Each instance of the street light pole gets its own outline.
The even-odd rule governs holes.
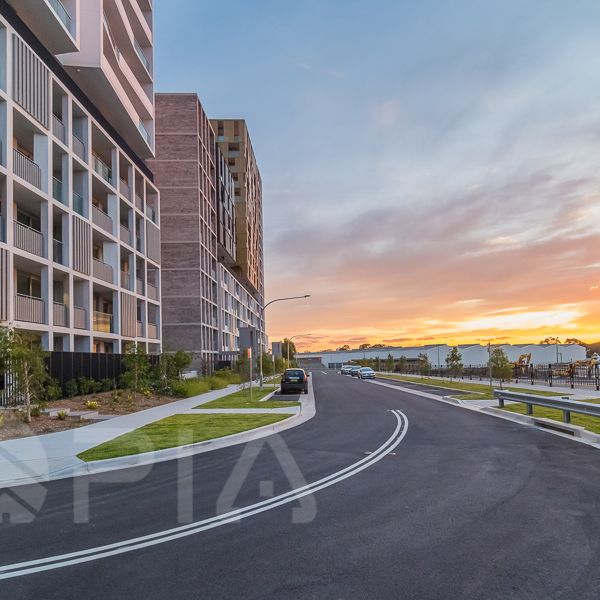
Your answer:
[[[300,299],[305,299],[310,297],[310,294],[305,294],[307,295],[282,298],[278,298],[270,301],[265,304],[261,307],[261,317],[264,328],[265,326],[265,311],[268,306],[276,302],[286,301]],[[262,341],[262,334],[259,343],[259,362],[260,376],[259,381],[260,385],[260,389],[263,389],[263,376],[262,353],[262,347],[263,339]]]
[[[290,364],[290,357],[289,359],[291,341],[295,338],[300,337],[307,337],[311,335],[311,334],[307,333],[309,334],[297,334],[289,338],[288,337],[287,350],[287,368],[289,368]]]

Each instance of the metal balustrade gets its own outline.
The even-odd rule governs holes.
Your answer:
[[[132,246],[132,234],[130,230],[128,228],[121,224],[120,227],[120,237],[121,241],[129,245],[130,246]]]
[[[147,325],[148,331],[148,338],[157,339],[158,339],[158,327],[156,324],[152,323],[148,323],[148,327]]]
[[[150,72],[150,63],[148,59],[145,55],[141,46],[138,41],[134,37],[134,47],[137,54],[144,66],[147,71]]]
[[[52,127],[53,135],[62,142],[66,144],[66,130],[65,125],[62,121],[57,115],[53,114],[52,117]]]
[[[74,323],[74,327],[78,329],[87,329],[87,310],[84,308],[75,306],[73,309]]]
[[[109,233],[113,234],[113,221],[111,217],[106,213],[98,207],[96,205],[92,205],[92,219],[93,223],[97,225]]]
[[[93,318],[93,327],[94,331],[106,333],[113,333],[113,315],[108,313],[98,312],[100,311],[94,311]]]
[[[65,204],[64,199],[64,191],[63,182],[59,179],[53,176],[53,198],[61,203]]]
[[[123,271],[122,270],[120,276],[121,282],[121,287],[126,289],[133,292],[132,287],[133,278],[131,273]]]
[[[41,190],[41,169],[39,165],[17,149],[13,148],[13,170],[16,175]]]
[[[74,35],[73,24],[71,17],[62,3],[58,0],[49,0],[50,4],[60,20],[71,35]]]
[[[108,283],[113,283],[113,267],[110,265],[99,260],[94,258],[93,261],[93,276],[104,281]]]
[[[143,211],[143,201],[141,197],[136,193],[135,196],[135,205],[138,210]]]
[[[53,239],[52,243],[53,245],[53,261],[57,263],[62,265],[66,265],[63,242],[59,240]]]
[[[137,337],[144,337],[143,327],[143,323],[141,321],[137,321],[137,325],[136,332]]]
[[[119,187],[120,193],[124,196],[129,200],[131,200],[131,190],[128,184],[125,180],[121,179],[119,181]]]
[[[42,233],[32,228],[15,220],[14,225],[14,246],[38,256],[43,257],[44,255],[44,237]]]
[[[68,327],[68,309],[63,303],[53,302],[53,322],[54,326]]]
[[[144,284],[143,280],[139,279],[136,279],[136,289],[137,293],[143,295],[144,293]]]
[[[72,141],[73,151],[81,160],[86,161],[86,147],[84,142],[74,133],[72,136]]]
[[[85,216],[84,205],[85,205],[85,201],[82,195],[74,191],[73,192],[73,210],[82,216]]]
[[[45,308],[45,302],[40,298],[30,296],[21,294],[16,294],[15,299],[15,320],[40,324],[44,324],[45,320],[44,316]]]
[[[158,288],[152,284],[148,283],[147,286],[147,297],[153,300],[158,301]]]
[[[113,185],[112,170],[109,166],[106,165],[100,157],[94,154],[92,158],[93,166],[94,171],[101,177],[111,185]]]

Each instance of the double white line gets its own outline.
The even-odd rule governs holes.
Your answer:
[[[143,536],[106,545],[70,553],[24,562],[0,566],[0,580],[8,579],[66,567],[138,550],[193,535],[267,511],[291,502],[340,482],[359,473],[376,463],[397,447],[407,433],[408,421],[405,415],[399,410],[391,410],[398,422],[395,430],[388,440],[365,458],[343,469],[310,484],[258,503],[220,515],[182,526]]]

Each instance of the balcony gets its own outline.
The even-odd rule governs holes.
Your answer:
[[[150,134],[142,122],[140,120],[139,125],[139,130],[149,147],[152,147],[152,139]]]
[[[120,275],[121,287],[130,291],[133,291],[133,278],[132,274],[124,271],[121,271]]]
[[[41,232],[23,224],[15,221],[14,224],[14,243],[15,247],[41,257],[44,257],[44,238]]]
[[[53,198],[63,204],[67,204],[64,201],[64,191],[63,182],[59,179],[53,176]]]
[[[21,294],[16,294],[15,299],[15,316],[16,320],[26,322],[42,324],[45,322],[44,317],[44,301],[40,298],[30,296]]]
[[[111,234],[113,233],[113,221],[110,216],[95,205],[92,205],[92,219],[93,223],[97,225],[106,231]]]
[[[73,134],[72,137],[73,152],[83,161],[86,162],[86,149],[85,144],[77,135]]]
[[[131,200],[131,190],[129,186],[125,180],[121,179],[119,181],[119,189],[121,194],[129,200]]]
[[[54,11],[69,33],[74,34],[73,22],[69,14],[65,8],[59,0],[49,0],[49,2]]]
[[[94,258],[93,261],[93,276],[99,279],[108,283],[113,284],[113,270],[112,266],[108,264]]]
[[[146,337],[153,339],[158,339],[158,327],[156,324],[152,323],[148,323],[148,336]]]
[[[136,334],[137,337],[144,337],[143,324],[141,321],[137,321],[137,325]]]
[[[85,216],[84,210],[84,206],[85,202],[83,196],[78,193],[74,191],[73,194],[73,210],[82,216]]]
[[[136,53],[143,65],[147,72],[150,73],[150,63],[146,56],[145,55],[142,48],[137,40],[134,37],[134,46]]]
[[[147,285],[147,297],[155,301],[158,301],[158,291],[157,287],[149,283]]]
[[[144,246],[142,238],[138,237],[136,237],[136,248],[139,252],[143,253],[144,251]]]
[[[136,290],[138,294],[143,295],[144,293],[144,284],[143,280],[139,279],[136,279]]]
[[[111,185],[113,185],[112,169],[105,164],[99,156],[93,154],[93,168],[96,173],[107,182]]]
[[[94,311],[93,316],[93,327],[94,331],[105,333],[113,333],[113,315],[108,313],[98,312],[100,311]]]
[[[60,141],[64,144],[66,144],[66,129],[64,124],[60,118],[54,114],[52,116],[52,127],[53,135]]]
[[[155,223],[157,222],[156,219],[156,212],[152,206],[148,205],[146,207],[146,215],[149,219]]]
[[[136,193],[135,196],[135,204],[136,208],[143,212],[143,201],[141,197]]]
[[[41,190],[41,169],[39,165],[30,159],[16,148],[13,151],[13,170],[15,175]]]
[[[64,250],[63,242],[55,239],[54,238],[52,242],[53,248],[53,261],[66,267],[66,258]]]
[[[86,309],[80,307],[74,306],[74,327],[77,329],[83,329],[83,330],[87,329],[87,313]]]
[[[53,302],[53,322],[54,326],[63,327],[68,327],[68,309],[63,303]]]
[[[132,246],[132,234],[130,230],[128,228],[121,224],[120,227],[120,240],[130,246]]]

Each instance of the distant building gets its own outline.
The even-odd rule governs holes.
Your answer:
[[[410,361],[417,361],[420,354],[426,354],[433,367],[444,366],[446,357],[453,347],[445,344],[408,347],[391,347],[341,352],[307,353],[297,354],[297,359],[319,358],[324,366],[331,368],[338,368],[344,363],[359,359],[379,359],[384,360],[391,355],[395,360],[404,357]],[[503,344],[491,346],[502,348],[511,362],[516,362],[520,356],[531,354],[530,364],[568,363],[586,359],[586,347],[575,344],[544,345],[540,344],[521,344],[517,345]],[[464,366],[480,366],[488,363],[488,347],[477,344],[458,345]]]

